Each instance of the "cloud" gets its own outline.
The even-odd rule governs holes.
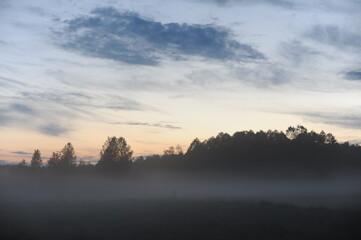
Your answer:
[[[54,136],[58,136],[63,135],[69,132],[71,129],[67,128],[69,127],[62,126],[57,123],[51,123],[49,124],[43,125],[38,128],[40,132],[41,132],[47,135]]]
[[[16,104],[11,104],[9,108],[9,109],[14,111],[16,112],[28,114],[33,114],[36,112],[33,109],[26,105],[15,103]]]
[[[305,33],[305,36],[319,42],[343,49],[361,49],[361,34],[359,33],[352,32],[347,28],[341,28],[336,25],[315,25],[309,30]]]
[[[4,126],[5,125],[6,125],[12,121],[12,118],[4,114],[4,112],[1,108],[0,110],[0,124]]]
[[[33,153],[31,153],[20,151],[16,151],[14,152],[10,152],[14,154],[25,155],[29,155]]]
[[[293,7],[295,5],[295,1],[285,0],[199,0],[202,2],[209,3],[213,3],[218,5],[219,6],[228,6],[233,4],[242,3],[253,3],[251,4],[257,3],[261,3],[278,6],[289,8]]]
[[[11,124],[20,123],[20,122],[29,121],[28,117],[32,117],[36,112],[36,111],[27,105],[16,102],[17,103],[6,104],[3,100],[2,107],[1,109],[0,107],[0,122],[3,126]]]
[[[20,93],[27,99],[36,102],[44,102],[44,101],[62,105],[62,106],[70,108],[79,110],[81,107],[84,111],[84,108],[100,108],[116,110],[143,111],[151,109],[151,107],[142,104],[134,100],[119,96],[118,95],[108,94],[104,96],[100,96],[95,94],[85,93],[74,91],[59,91],[38,92],[24,92]]]
[[[352,113],[329,112],[327,113],[317,112],[319,113],[313,112],[301,112],[303,113],[299,113],[304,116],[309,120],[315,122],[319,122],[346,128],[355,129],[361,129],[361,113],[356,112]]]
[[[74,124],[81,119],[93,121],[110,122],[107,118],[113,118],[114,111],[155,111],[152,107],[131,99],[123,97],[109,91],[107,94],[101,95],[75,90],[53,90],[29,89],[26,91],[21,91],[12,96],[0,96],[0,127],[14,127],[30,129],[34,130],[46,135],[55,136],[61,136],[75,129]]]
[[[9,8],[10,6],[10,1],[8,0],[0,0],[0,11],[4,10],[5,8]]]
[[[231,69],[233,77],[237,79],[237,81],[245,82],[246,83],[251,84],[260,88],[267,88],[267,87],[280,85],[288,82],[293,78],[289,70],[280,64],[268,62],[263,62],[265,63],[255,65],[247,66],[236,66]]]
[[[31,105],[39,105],[30,98],[24,99],[20,97],[16,97],[8,99],[3,99],[5,103],[4,103],[2,108],[0,108],[0,124],[3,126],[13,126],[36,130],[44,134],[53,136],[57,136],[61,134],[65,133],[69,131],[69,129],[62,127],[60,123],[70,118],[70,114],[73,118],[76,114],[71,114],[64,110],[49,106],[49,101],[42,101],[41,104],[42,108],[34,109]],[[20,151],[16,154],[25,154]],[[22,103],[26,101],[26,104]]]
[[[20,82],[20,81],[5,77],[0,76],[0,87],[7,87],[7,88],[19,85],[23,86],[27,86],[24,83]]]
[[[209,25],[170,23],[165,24],[144,18],[133,12],[120,12],[113,8],[97,8],[91,12],[91,16],[85,16],[66,21],[66,25],[65,30],[57,34],[65,41],[60,45],[67,49],[74,50],[90,56],[108,59],[130,64],[149,65],[158,65],[162,59],[169,57],[176,59],[184,59],[184,56],[198,56],[206,58],[221,60],[246,61],[260,59],[264,59],[263,54],[259,52],[250,45],[239,42],[233,39],[232,33],[230,29],[209,24]]]
[[[183,129],[180,127],[169,124],[164,124],[154,123],[156,124],[141,122],[114,122],[116,123],[111,123],[114,124],[128,125],[133,126],[143,126],[156,127],[160,128],[175,129]]]
[[[317,9],[322,11],[333,12],[340,12],[353,13],[358,14],[361,8],[361,4],[359,0],[336,1],[334,0],[311,1],[297,0],[198,0],[199,2],[215,4],[221,7],[231,7],[237,4],[262,4],[267,5],[289,9],[304,9],[313,11]]]
[[[350,72],[346,72],[344,75],[344,76],[347,80],[356,81],[361,81],[361,71],[348,71]]]
[[[286,42],[282,42],[279,47],[280,47],[280,51],[282,56],[283,56],[288,60],[293,62],[293,64],[298,65],[308,60],[312,57],[322,54],[321,52],[314,49],[310,47],[304,45],[301,41],[297,40],[293,40],[293,41]]]
[[[262,2],[274,5],[286,7],[290,7],[294,6],[295,2],[296,1],[286,0],[259,0],[259,2]]]

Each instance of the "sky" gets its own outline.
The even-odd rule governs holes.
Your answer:
[[[15,162],[30,159],[34,149],[40,149],[44,160],[70,142],[74,145],[78,158],[87,161],[97,161],[102,146],[108,136],[124,137],[132,148],[135,156],[160,154],[170,146],[179,144],[185,151],[194,137],[203,140],[222,132],[232,133],[244,130],[286,130],[288,126],[303,125],[310,130],[332,132],[339,141],[361,142],[361,2],[357,0],[293,0],[121,0],[50,0],[0,0],[0,162]]]

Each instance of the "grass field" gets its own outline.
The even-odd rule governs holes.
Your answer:
[[[128,200],[100,202],[32,202],[1,203],[0,227],[0,239],[288,239],[361,239],[361,211],[357,210],[333,209],[318,207],[298,207],[290,205],[265,202],[248,202],[237,200],[177,200]]]

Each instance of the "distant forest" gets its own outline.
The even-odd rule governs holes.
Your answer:
[[[223,132],[214,137],[201,141],[197,138],[192,141],[185,153],[179,145],[165,150],[163,155],[133,157],[133,152],[124,137],[109,137],[101,148],[99,161],[95,164],[77,160],[75,150],[71,143],[67,143],[62,150],[53,153],[46,163],[42,159],[40,150],[35,150],[29,165],[24,160],[17,165],[8,165],[0,167],[27,171],[42,172],[40,171],[110,172],[115,173],[138,172],[162,170],[185,172],[219,172],[259,176],[330,176],[336,174],[361,174],[361,148],[358,144],[339,143],[331,133],[309,131],[304,127],[299,125],[295,127],[289,127],[285,132],[276,130],[261,131],[255,132],[251,130],[237,132],[232,135]]]

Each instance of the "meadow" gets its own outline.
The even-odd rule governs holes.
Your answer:
[[[134,200],[71,202],[1,202],[0,228],[0,239],[157,239],[329,239],[361,239],[360,223],[361,219],[361,211],[353,209],[331,209],[323,207],[302,207],[285,204],[261,201],[255,202],[236,200],[205,199],[201,200],[169,199],[155,199],[141,200]]]

